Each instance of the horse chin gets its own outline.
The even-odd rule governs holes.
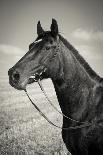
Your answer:
[[[26,85],[18,85],[20,84],[16,85],[17,84],[10,83],[11,86],[18,90],[25,90],[26,89]]]
[[[34,80],[36,79],[31,78],[30,77],[27,84],[31,84],[37,81]]]
[[[28,82],[28,79],[26,79],[22,82],[19,81],[18,83],[12,82],[14,81],[9,80],[9,84],[13,87],[18,90],[25,90]]]

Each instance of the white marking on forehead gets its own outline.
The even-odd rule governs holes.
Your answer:
[[[38,43],[42,41],[42,39],[38,39],[40,40],[34,41],[34,43]]]

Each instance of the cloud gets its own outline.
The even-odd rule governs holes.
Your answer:
[[[88,60],[94,60],[92,59],[97,60],[98,60],[102,59],[103,61],[103,55],[101,55],[101,49],[97,49],[97,47],[95,47],[87,45],[77,45],[75,46],[76,48],[83,57]],[[97,51],[98,51],[98,52],[97,53]]]
[[[3,72],[7,73],[7,70],[11,67],[25,54],[24,50],[20,49],[22,48],[12,46],[10,45],[0,44],[0,72],[2,72],[3,74]]]
[[[9,45],[1,44],[0,47],[0,54],[3,53],[7,55],[14,55],[12,56],[16,55],[20,55],[24,54],[24,50],[21,49],[21,48]]]
[[[83,57],[88,63],[91,67],[93,69],[94,69],[95,72],[99,74],[99,75],[103,77],[103,70],[102,72],[103,64],[103,54],[102,56],[99,48],[99,51],[97,47],[93,47],[88,45],[75,45],[76,48]]]
[[[15,62],[19,60],[25,53],[24,50],[18,47],[17,47],[10,45],[0,44],[0,62],[3,63],[3,62],[6,63]]]
[[[81,28],[78,28],[80,29],[76,29],[73,33],[72,31],[72,37],[78,39],[85,41],[103,41],[103,32],[98,30],[99,31],[93,31],[95,30],[88,31]]]
[[[85,45],[76,45],[76,48],[83,57],[89,59],[93,57],[92,51],[93,51],[92,47]]]

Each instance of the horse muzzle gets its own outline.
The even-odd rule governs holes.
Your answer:
[[[28,80],[26,78],[22,83],[21,80],[21,75],[20,71],[12,68],[11,69],[10,68],[8,72],[9,80],[9,84],[16,89],[21,90],[25,90],[26,86]]]
[[[45,73],[47,70],[47,68],[46,68],[42,66],[42,67],[39,68],[38,66],[37,70],[34,71],[36,72],[31,75],[26,77],[27,76],[23,76],[23,73],[19,71],[19,69],[18,68],[14,69],[14,68],[9,69],[8,73],[9,77],[9,84],[16,89],[21,90],[25,90],[26,89],[26,85],[29,84],[34,83],[32,82],[37,82],[38,80],[42,80],[44,78],[45,74]]]

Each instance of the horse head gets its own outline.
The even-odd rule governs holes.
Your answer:
[[[41,26],[40,21],[38,22],[37,27],[37,35],[38,35],[35,41],[29,45],[29,50],[13,67],[9,69],[8,73],[9,77],[9,81],[10,85],[17,89],[21,90],[25,90],[27,85],[28,84],[32,83],[39,80],[39,79],[50,78],[57,78],[60,73],[61,75],[60,62],[59,64],[60,54],[59,50],[60,51],[58,31],[58,25],[56,20],[54,19],[52,19],[51,30],[49,31],[44,31],[42,27]]]

